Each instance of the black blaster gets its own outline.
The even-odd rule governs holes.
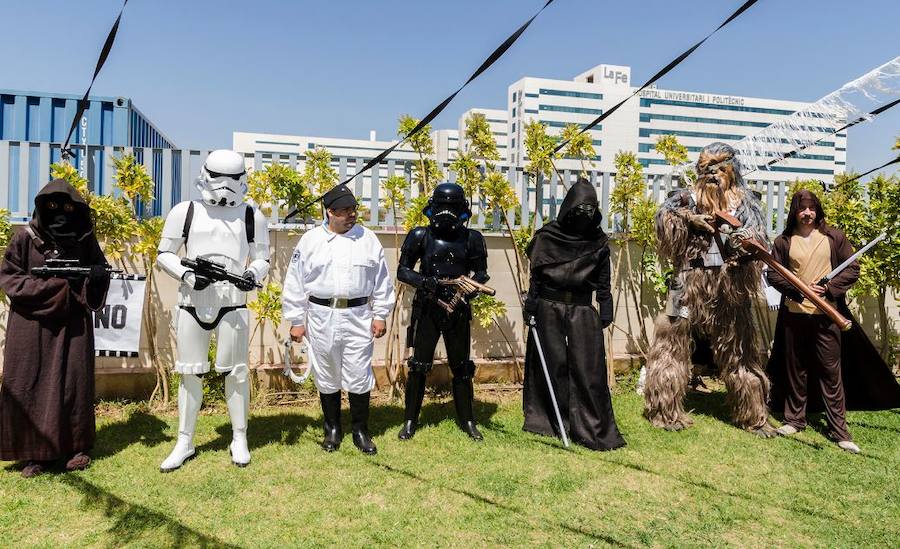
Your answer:
[[[32,276],[43,278],[57,278],[76,279],[85,278],[89,276],[92,270],[91,266],[82,266],[78,260],[74,259],[49,258],[45,262],[45,266],[33,267],[30,271]],[[107,273],[121,273],[121,270],[113,269],[108,265],[104,265]]]
[[[227,271],[224,265],[214,261],[200,257],[195,258],[197,259],[181,258],[181,264],[190,269],[197,275],[205,277],[215,282],[222,281],[226,281],[236,285],[246,283],[246,280],[240,275]],[[254,286],[259,289],[263,286],[255,281]]]

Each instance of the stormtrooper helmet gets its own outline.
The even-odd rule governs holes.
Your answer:
[[[437,185],[423,212],[430,221],[430,225],[436,234],[447,236],[454,234],[460,230],[471,216],[471,211],[463,189],[460,185],[453,183],[443,183]]]
[[[209,154],[202,168],[201,173],[196,182],[196,186],[201,195],[203,202],[212,205],[231,207],[236,207],[244,203],[247,186],[247,175],[243,158],[240,154],[230,150],[216,150]]]

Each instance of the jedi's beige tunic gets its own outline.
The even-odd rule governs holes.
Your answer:
[[[828,238],[818,230],[813,230],[811,234],[807,237],[796,235],[791,236],[789,255],[789,265],[792,272],[804,282],[808,284],[819,280],[831,271],[831,252]],[[800,304],[792,300],[785,300],[789,311],[793,313],[814,314],[823,314],[814,304],[805,298]]]

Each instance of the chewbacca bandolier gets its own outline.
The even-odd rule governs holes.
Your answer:
[[[734,423],[740,427],[766,437],[774,435],[774,430],[767,424],[767,401],[769,386],[757,347],[751,307],[759,289],[762,265],[748,257],[740,246],[741,240],[751,238],[767,243],[765,225],[759,199],[743,182],[734,149],[724,143],[714,143],[704,148],[697,161],[697,180],[692,190],[679,190],[672,193],[657,213],[656,222],[660,256],[671,261],[675,274],[670,284],[666,310],[656,318],[654,340],[648,357],[645,396],[645,415],[654,426],[674,430],[686,428],[692,423],[683,406],[683,400],[691,378],[691,359],[694,337],[709,340],[715,362],[726,385]],[[728,234],[719,230],[714,214],[720,211],[730,213],[742,223],[741,228]]]

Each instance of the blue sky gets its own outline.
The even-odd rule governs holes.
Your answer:
[[[398,0],[340,1],[130,0],[114,50],[93,90],[98,95],[126,95],[180,147],[203,148],[230,147],[232,130],[363,138],[374,128],[381,139],[395,136],[397,116],[407,112],[420,118],[461,83],[495,46],[540,7],[544,0]],[[893,0],[838,1],[763,0],[715,36],[658,84],[662,88],[811,101],[900,54],[900,2]],[[455,127],[459,115],[472,106],[504,108],[507,86],[523,76],[567,79],[599,63],[631,65],[633,83],[642,81],[717,25],[740,4],[740,0],[644,0],[637,2],[558,0],[541,15],[506,55],[455,99],[433,127]],[[120,0],[14,0],[2,6],[4,24],[0,39],[0,88],[83,93],[106,34],[121,4]],[[889,149],[900,132],[900,106],[869,123],[848,130],[848,168],[864,171],[897,155]]]

